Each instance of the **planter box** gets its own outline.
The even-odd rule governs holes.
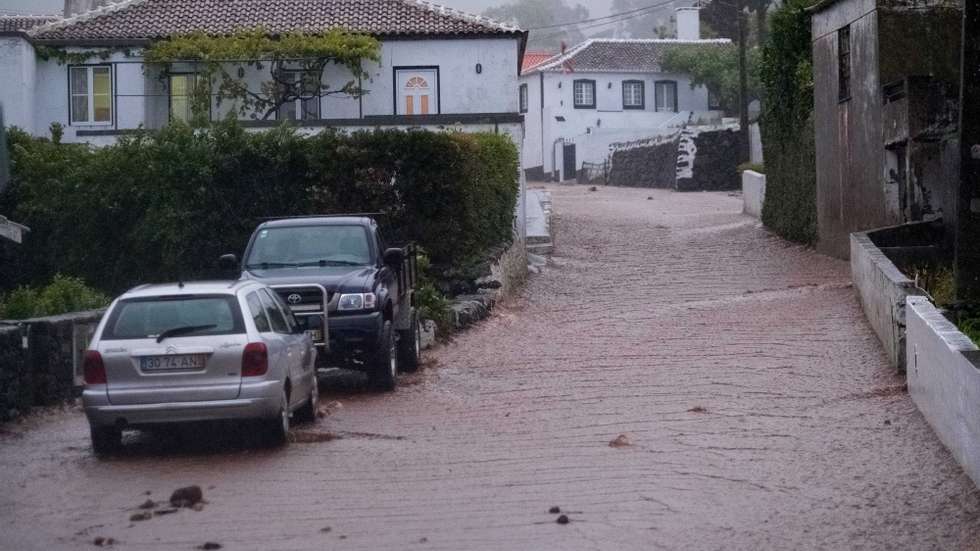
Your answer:
[[[907,297],[907,374],[910,395],[940,439],[975,483],[980,486],[980,349],[952,323],[925,297]]]
[[[913,281],[904,275],[884,253],[876,246],[866,232],[850,234],[851,251],[850,258],[852,279],[867,319],[884,347],[891,364],[900,370],[905,368],[906,297],[924,295],[923,291],[917,287]]]

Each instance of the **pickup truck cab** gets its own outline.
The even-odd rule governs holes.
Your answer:
[[[311,335],[320,351],[317,357],[321,368],[338,367],[366,372],[373,387],[383,390],[394,390],[399,371],[411,372],[418,368],[421,350],[420,324],[414,303],[414,294],[417,266],[414,246],[392,246],[376,220],[372,216],[351,215],[347,216],[317,216],[272,220],[262,223],[252,235],[240,264],[243,279],[255,280],[267,284],[279,294]],[[232,255],[225,255],[224,262],[238,262]]]

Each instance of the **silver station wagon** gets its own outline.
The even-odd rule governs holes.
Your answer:
[[[252,281],[149,285],[135,288],[115,300],[100,323],[85,354],[83,403],[96,453],[104,454],[120,447],[122,430],[171,423],[220,420],[253,420],[269,445],[285,444],[292,416],[305,421],[315,422],[319,393],[315,368],[316,350],[312,341],[277,294],[266,285]]]

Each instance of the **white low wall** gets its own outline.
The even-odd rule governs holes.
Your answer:
[[[880,340],[892,365],[899,369],[905,368],[905,356],[906,298],[910,296],[923,295],[922,291],[892,263],[864,232],[850,234],[851,249],[850,260],[853,283],[868,321]]]
[[[763,206],[765,198],[766,184],[766,176],[757,172],[749,170],[742,171],[742,181],[743,211],[746,214],[761,219]]]
[[[907,373],[909,389],[912,398],[940,439],[975,483],[980,486],[980,396],[980,350],[962,333],[925,297],[907,297]]]

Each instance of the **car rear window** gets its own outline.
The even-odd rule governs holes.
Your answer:
[[[194,295],[164,296],[123,300],[113,309],[102,336],[104,340],[155,338],[165,331],[179,327],[208,326],[214,327],[194,332],[192,336],[241,334],[245,332],[241,313],[236,297],[229,295],[201,296]]]

